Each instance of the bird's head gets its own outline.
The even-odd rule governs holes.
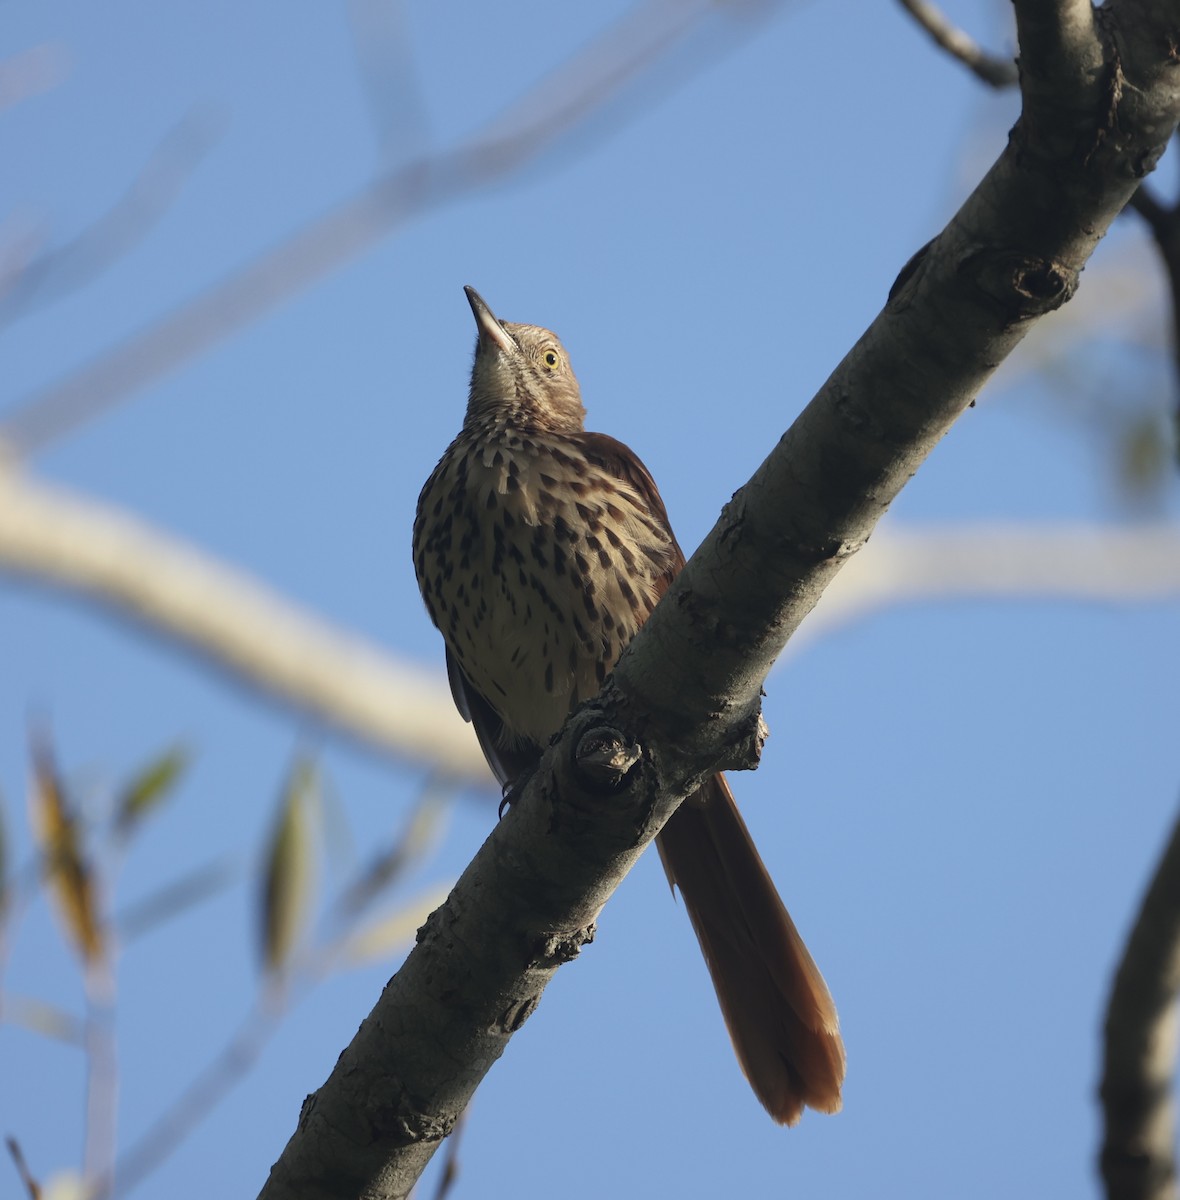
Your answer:
[[[469,286],[464,288],[477,324],[478,338],[472,370],[467,417],[468,422],[502,418],[513,426],[557,432],[577,432],[583,430],[585,414],[578,383],[561,342],[551,331],[540,327],[500,321],[477,292]]]

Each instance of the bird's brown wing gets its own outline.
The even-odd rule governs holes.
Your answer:
[[[446,656],[448,677],[454,702],[462,717],[472,724],[485,759],[502,787],[506,787],[537,762],[540,756],[540,749],[531,746],[511,747],[505,745],[504,728],[502,719],[485,697],[472,685],[448,646]]]
[[[685,564],[685,557],[674,536],[666,509],[651,473],[637,455],[625,444],[605,434],[587,432],[576,435],[576,439],[589,457],[631,486],[640,494],[651,513],[662,525],[672,540],[673,555],[670,560],[667,572],[656,583],[656,590],[661,596]]]

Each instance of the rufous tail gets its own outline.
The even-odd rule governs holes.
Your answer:
[[[658,837],[658,847],[669,881],[680,891],[710,971],[737,1057],[751,1086],[772,1117],[781,1124],[795,1125],[806,1106],[829,1114],[839,1111],[846,1059],[836,1011],[827,986],[788,913],[740,815],[724,777],[717,775],[684,803]]]

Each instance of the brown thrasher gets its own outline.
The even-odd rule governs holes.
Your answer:
[[[484,754],[503,786],[537,762],[545,746],[579,703],[597,694],[618,657],[685,562],[650,472],[630,449],[607,435],[586,432],[579,386],[560,341],[545,328],[499,321],[476,291],[465,288],[479,332],[464,424],[421,491],[412,539],[417,579],[431,619],[445,637],[450,685],[458,710],[473,724]],[[708,965],[738,1059],[757,1096],[776,1121],[795,1125],[806,1105],[826,1113],[840,1110],[845,1054],[830,993],[775,889],[720,773],[680,806],[656,840],[667,877],[679,888]]]

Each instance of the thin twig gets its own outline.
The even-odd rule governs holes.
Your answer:
[[[983,82],[996,89],[1003,89],[1015,86],[1019,81],[1019,73],[1014,59],[994,55],[986,51],[966,33],[951,23],[935,5],[927,0],[900,0],[901,5],[938,46],[964,65]]]
[[[241,867],[226,857],[194,869],[133,904],[116,916],[114,923],[123,946],[175,917],[189,908],[217,894],[238,880],[243,873]]]
[[[186,1140],[252,1068],[281,1023],[281,1018],[297,1006],[339,964],[339,950],[346,945],[346,929],[325,946],[303,955],[293,969],[263,989],[225,1045],[154,1122],[117,1160],[112,1174],[94,1184],[86,1200],[119,1200],[132,1192]]]
[[[29,1169],[20,1146],[15,1137],[10,1136],[6,1138],[6,1144],[18,1174],[30,1200],[41,1200],[42,1193],[39,1184]]]
[[[0,279],[0,329],[87,284],[141,243],[168,210],[219,134],[218,124],[207,112],[188,115],[164,137],[119,201],[83,232],[57,248],[42,253]]]
[[[1177,384],[1173,413],[1176,455],[1180,458],[1180,205],[1167,206],[1146,183],[1141,183],[1129,204],[1147,224],[1168,277],[1171,306],[1171,344],[1173,371]]]
[[[98,1189],[89,1194],[116,1200],[127,1195],[160,1165],[194,1130],[251,1068],[278,1025],[278,1017],[287,1005],[288,997],[272,991],[264,991],[228,1042],[181,1094],[116,1162],[113,1176],[100,1181]]]
[[[70,56],[64,45],[58,42],[43,42],[0,59],[0,113],[34,96],[47,92],[64,81],[71,70]]]
[[[397,158],[423,154],[428,141],[427,112],[412,44],[408,35],[404,0],[347,0],[344,10],[351,35],[359,83],[368,106],[378,146],[380,166],[386,170]]]
[[[109,1180],[116,1155],[119,1067],[115,1018],[115,1000],[116,990],[112,939],[106,939],[102,956],[88,964],[85,975],[87,1009],[84,1027],[84,1050],[86,1065],[84,1176],[88,1181]],[[90,1193],[93,1200],[107,1200],[110,1191],[99,1182]]]
[[[462,1136],[468,1124],[470,1113],[470,1104],[458,1117],[454,1128],[448,1138],[441,1172],[435,1194],[434,1200],[445,1200],[457,1181],[459,1174],[459,1153]]]
[[[1169,228],[1177,219],[1176,209],[1166,207],[1157,197],[1146,182],[1140,184],[1128,207],[1137,212],[1145,221],[1158,241],[1162,241],[1168,234]]]

